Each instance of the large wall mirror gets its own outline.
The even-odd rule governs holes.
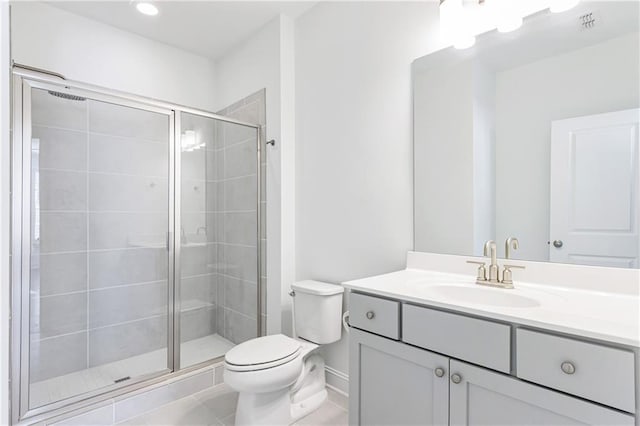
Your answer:
[[[445,49],[418,59],[413,63],[415,186],[415,247],[417,251],[480,256],[485,240],[494,239],[501,248],[508,237],[517,237],[520,247],[511,254],[516,259],[631,268],[639,268],[640,175],[639,171],[640,43],[639,29],[640,3],[635,1],[584,2],[564,13],[554,14],[546,10],[526,18],[523,27],[511,33],[488,32],[479,37],[475,46],[465,50]]]

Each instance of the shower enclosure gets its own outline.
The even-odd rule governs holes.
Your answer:
[[[39,73],[15,69],[13,93],[12,215],[12,411],[14,421],[41,416],[62,408],[112,397],[153,380],[212,363],[234,345],[261,334],[260,247],[261,132],[259,126],[200,111],[71,82]]]

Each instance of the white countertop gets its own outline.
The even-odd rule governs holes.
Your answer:
[[[404,270],[382,275],[345,282],[343,286],[349,289],[378,295],[423,305],[438,307],[513,323],[636,347],[640,347],[640,299],[637,294],[628,294],[558,286],[546,284],[526,283],[515,281],[515,289],[504,289],[481,286],[475,283],[475,276],[408,268]],[[484,304],[465,297],[467,290],[471,296],[479,296],[490,302]],[[441,294],[440,290],[450,290],[455,287],[453,292]],[[510,304],[510,295],[514,295],[516,303]],[[518,301],[523,301],[516,307]]]

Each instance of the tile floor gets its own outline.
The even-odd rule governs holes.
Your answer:
[[[167,366],[167,355],[166,348],[129,358],[42,381],[30,384],[30,407],[39,407],[49,403],[113,385],[115,380],[128,376],[133,378],[160,371]],[[182,344],[181,362],[182,366],[191,366],[223,355],[235,345],[219,335],[215,334],[186,342]]]
[[[229,426],[234,425],[234,414],[237,402],[237,393],[233,391],[227,386],[223,384],[212,389],[203,391],[179,400],[134,418],[118,423],[119,426],[164,426],[174,425],[195,426],[220,425]],[[295,425],[304,426],[346,426],[348,422],[346,397],[339,394],[329,389],[329,398],[319,409],[298,421]]]

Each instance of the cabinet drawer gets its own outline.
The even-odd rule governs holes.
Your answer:
[[[389,300],[357,293],[351,293],[349,301],[349,323],[353,326],[377,334],[398,340],[399,338],[399,331],[400,302]]]
[[[402,335],[405,342],[437,352],[507,373],[510,373],[510,326],[507,325],[417,306],[404,304],[403,309],[403,328]]]
[[[608,405],[629,412],[635,412],[634,369],[634,356],[633,352],[580,341],[568,338],[555,336],[523,329],[517,329],[516,340],[517,377]]]

